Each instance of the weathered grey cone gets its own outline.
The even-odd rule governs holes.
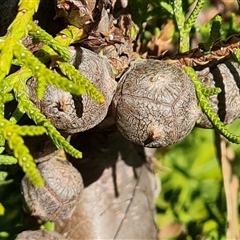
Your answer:
[[[16,240],[62,240],[67,239],[58,233],[54,231],[40,230],[36,230],[34,231],[24,231],[17,235]]]
[[[46,89],[45,94],[42,100],[38,100],[36,96],[36,81],[33,77],[27,82],[30,98],[41,111],[51,122],[57,129],[65,131],[69,133],[81,132],[94,127],[104,119],[106,115],[114,93],[116,88],[116,83],[110,66],[106,59],[102,58],[97,54],[87,49],[79,47],[69,47],[72,57],[71,63],[86,77],[87,77],[92,84],[105,96],[105,103],[98,103],[86,94],[79,96],[74,96],[69,93],[59,89],[49,84]]]
[[[222,91],[218,95],[214,95],[209,97],[209,101],[214,110],[218,115],[223,123],[228,124],[232,122],[240,116],[240,68],[239,64],[235,62],[230,60],[225,59],[220,61],[213,61],[208,63],[204,65],[199,65],[195,68],[199,78],[202,82],[204,86],[209,87],[219,87]],[[201,113],[200,117],[201,121],[197,123],[198,126],[206,128],[212,128],[212,125],[205,114]]]
[[[83,184],[81,176],[79,172],[66,160],[58,160],[55,158],[51,158],[50,160],[42,162],[37,166],[45,182],[45,186],[40,188],[33,185],[26,176],[22,180],[22,189],[24,201],[27,208],[30,211],[31,215],[36,217],[44,221],[57,221],[61,222],[70,221],[72,213],[79,198],[81,192],[83,188]]]
[[[158,60],[149,59],[134,62],[125,74],[121,77],[115,94],[112,103],[113,116],[121,133],[129,140],[137,144],[148,147],[158,147],[170,145],[179,141],[188,135],[194,127],[195,123],[199,116],[199,111],[197,105],[197,101],[193,84],[190,78],[184,72],[178,64],[171,64]]]

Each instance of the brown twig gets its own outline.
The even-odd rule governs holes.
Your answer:
[[[215,142],[217,153],[218,158],[221,165],[224,186],[226,198],[227,206],[227,223],[228,221],[226,238],[231,240],[236,239],[240,239],[239,231],[238,226],[238,196],[239,180],[237,174],[235,173],[233,168],[235,157],[233,150],[226,139],[220,135],[216,130],[215,132]]]
[[[190,50],[190,51],[183,53],[179,53],[175,55],[176,56],[169,58],[164,56],[159,56],[158,59],[162,59],[165,61],[172,63],[178,62],[181,65],[192,66],[192,67],[200,65],[204,65],[212,61],[216,60],[220,60],[231,56],[235,50],[240,48],[240,34],[232,34],[228,39],[224,40],[220,40],[215,43],[211,49],[211,52],[207,54],[204,53],[200,47],[195,48]]]

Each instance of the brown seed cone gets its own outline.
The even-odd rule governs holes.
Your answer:
[[[44,221],[50,221],[65,222],[70,220],[72,213],[79,198],[81,192],[83,188],[83,182],[80,173],[66,160],[57,160],[56,158],[52,158],[48,161],[41,162],[38,166],[38,168],[43,178],[45,183],[44,187],[37,187],[32,184],[26,176],[22,179],[22,188],[23,196],[26,207],[31,213],[34,216]]]
[[[49,84],[46,89],[45,94],[42,100],[38,100],[36,96],[36,80],[32,78],[27,82],[28,86],[30,98],[41,111],[51,122],[57,129],[72,133],[81,132],[94,127],[102,121],[107,114],[108,108],[111,102],[116,87],[116,83],[110,66],[106,60],[90,50],[79,47],[69,47],[72,57],[71,63],[103,94],[105,99],[104,103],[98,103],[86,94],[79,96],[74,96],[69,93],[59,89]]]
[[[228,124],[232,122],[240,116],[240,69],[239,64],[230,60],[225,59],[220,61],[212,61],[205,65],[200,65],[195,68],[197,72],[199,78],[202,82],[204,86],[209,87],[219,87],[222,91],[217,95],[213,95],[208,98],[210,103],[214,110],[218,115],[221,120],[224,124]],[[201,113],[200,117],[201,121],[196,125],[204,128],[211,128],[213,127],[211,123],[205,114]]]
[[[24,231],[17,235],[16,240],[49,240],[62,240],[67,239],[58,233],[54,231],[40,230],[37,230],[33,231]]]
[[[193,128],[199,116],[199,111],[197,105],[197,101],[193,84],[178,64],[169,64],[165,62],[151,59],[148,60],[142,60],[135,62],[121,78],[114,96],[112,105],[114,118],[121,133],[129,140],[137,144],[148,147],[157,147],[166,146],[178,142],[189,134]]]

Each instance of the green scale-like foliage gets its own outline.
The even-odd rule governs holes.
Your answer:
[[[43,186],[44,184],[33,158],[23,140],[22,136],[37,136],[46,133],[58,148],[63,149],[68,153],[77,158],[81,158],[82,154],[72,146],[65,139],[50,122],[31,101],[26,90],[26,81],[33,76],[37,78],[37,97],[42,98],[45,92],[46,84],[51,84],[63,90],[75,95],[88,94],[97,101],[104,102],[104,97],[85,77],[70,64],[66,62],[70,60],[70,54],[67,48],[70,44],[86,35],[83,30],[70,26],[65,29],[58,34],[55,39],[38,26],[33,21],[33,14],[37,11],[40,0],[35,0],[31,1],[25,0],[20,0],[17,16],[9,27],[6,36],[0,38],[0,137],[0,164],[14,164],[18,163],[29,178],[36,186]],[[28,35],[32,36],[36,41],[46,44],[37,54],[33,55],[22,43],[22,39]],[[6,103],[15,99],[19,103],[8,120],[4,117],[5,103]],[[65,77],[47,68],[45,64],[54,59],[58,60],[58,64]],[[19,126],[17,123],[25,113],[35,122],[37,126]],[[13,156],[5,153],[5,142],[13,152]],[[15,72],[10,73],[12,64],[17,65],[21,68]],[[4,207],[0,204],[0,215],[4,214]],[[41,50],[46,54],[42,58]]]
[[[32,136],[41,135],[45,132],[45,128],[40,126],[20,126],[13,124],[9,121],[5,119],[2,117],[0,117],[0,134],[6,139],[11,150],[13,150],[13,154],[18,160],[19,165],[20,165],[31,181],[37,186],[43,186],[44,184],[39,172],[33,159],[33,158],[29,152],[28,148],[24,145],[24,142],[21,136],[27,136],[25,135]]]
[[[173,10],[176,22],[178,27],[180,39],[180,45],[179,50],[181,53],[189,50],[189,45],[190,47],[189,40],[190,32],[199,14],[199,13],[203,6],[205,2],[204,0],[198,0],[194,9],[187,20],[185,20],[185,15],[183,11],[182,4],[183,4],[181,0],[174,0],[173,3]]]
[[[80,95],[84,93],[84,91],[79,85],[74,83],[70,81],[66,78],[61,76],[57,73],[54,72],[49,69],[43,64],[30,52],[25,49],[21,44],[17,43],[15,43],[17,47],[14,53],[17,58],[19,62],[31,70],[33,75],[38,79],[37,94],[38,98],[42,98],[44,94],[46,84],[52,84],[64,90],[76,95]]]
[[[65,48],[63,46],[60,42],[54,39],[51,35],[47,33],[37,25],[34,23],[32,23],[30,29],[29,34],[39,41],[40,41],[46,44],[50,47],[65,61],[69,61],[70,59],[70,55],[69,51]]]
[[[0,202],[0,216],[4,214],[5,210],[2,204]]]
[[[212,24],[210,35],[208,41],[202,44],[200,44],[200,47],[204,52],[206,54],[210,53],[211,49],[214,44],[218,39],[220,34],[220,30],[222,21],[221,17],[217,15],[217,16],[213,19]]]
[[[95,100],[101,102],[105,101],[104,100],[103,96],[97,89],[92,87],[93,85],[89,82],[87,80],[84,76],[80,75],[78,70],[73,66],[65,62],[59,61],[57,63],[59,68],[64,75],[74,82],[79,85],[79,89],[80,87],[80,86],[84,88],[84,91]]]
[[[3,153],[5,149],[4,147],[0,147],[0,165],[2,164],[6,165],[10,165],[15,164],[18,162],[16,158],[15,157],[10,155],[2,154]],[[0,176],[0,182],[2,178]],[[0,174],[1,176],[1,172],[0,170]]]

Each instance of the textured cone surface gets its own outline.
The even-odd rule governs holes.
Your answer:
[[[45,186],[40,188],[33,186],[32,184],[26,176],[23,178],[22,183],[23,194],[25,203],[28,209],[32,215],[37,217],[44,221],[64,221],[70,220],[72,212],[83,188],[82,178],[78,171],[67,161],[53,159],[43,162],[38,165],[39,170],[45,182]]]
[[[79,47],[69,47],[70,51],[72,55],[72,59],[71,63],[101,92],[106,100],[102,103],[99,103],[86,94],[79,96],[74,96],[69,93],[50,85],[47,86],[43,100],[38,100],[36,96],[36,80],[32,78],[28,82],[28,86],[30,98],[41,111],[51,122],[57,129],[63,130],[69,133],[81,132],[94,127],[102,121],[107,114],[108,108],[110,104],[116,88],[116,83],[110,66],[106,59],[103,58],[90,50]]]
[[[157,147],[166,146],[178,142],[189,134],[193,128],[198,117],[197,103],[194,86],[192,82],[178,65],[174,64],[169,64],[161,61],[148,59],[135,62],[122,77],[118,85],[117,90],[113,99],[113,115],[120,131],[127,139],[137,144],[148,147]]]
[[[207,64],[203,66],[196,67],[197,73],[199,78],[202,82],[204,86],[214,88],[212,87],[217,87],[221,88],[221,93],[209,97],[209,101],[214,110],[218,115],[221,120],[224,124],[228,124],[232,122],[240,116],[240,68],[238,63],[228,60],[223,60],[219,61],[214,61]],[[208,119],[206,115],[202,113],[201,117],[201,121],[198,126],[206,128],[212,128],[212,124]]]
[[[41,230],[38,230],[34,231],[25,231],[17,235],[16,240],[49,240],[62,240],[67,239],[58,233],[54,231]]]

